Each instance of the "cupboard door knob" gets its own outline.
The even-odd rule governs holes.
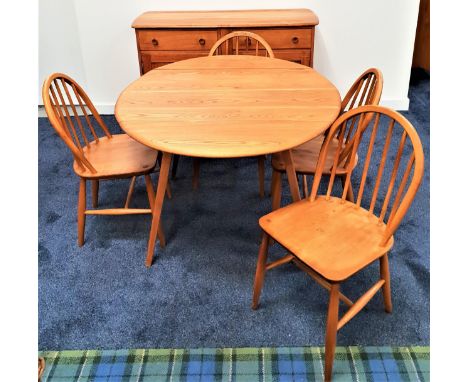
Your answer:
[[[152,43],[154,46],[158,46],[158,40],[154,39],[152,39]]]
[[[203,46],[204,46],[206,42],[205,39],[201,38],[199,40],[199,44]]]
[[[299,38],[297,37],[293,37],[292,40],[293,43],[296,44],[299,42]]]

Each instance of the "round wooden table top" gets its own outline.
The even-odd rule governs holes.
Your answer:
[[[333,84],[311,68],[283,60],[264,57],[232,55],[194,58],[167,65],[147,73],[132,83],[121,93],[115,107],[115,115],[121,127],[129,136],[150,147],[166,152],[188,156],[222,158],[253,156],[288,150],[318,136],[325,131],[338,116],[340,109],[340,94]]]

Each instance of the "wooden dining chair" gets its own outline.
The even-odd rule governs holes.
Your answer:
[[[350,88],[342,102],[340,114],[363,105],[378,105],[381,97],[383,85],[383,76],[380,70],[375,68],[370,68],[360,75]],[[307,176],[315,174],[317,162],[322,144],[325,138],[325,134],[318,137],[299,146],[291,150],[296,173],[302,176],[304,198],[307,197],[308,191]],[[272,154],[272,178],[271,189],[273,210],[279,208],[281,197],[281,184],[282,174],[286,172],[286,166],[282,157],[280,154]],[[326,160],[326,164],[332,164],[338,141],[335,137],[332,143],[329,155]],[[343,183],[347,175],[344,169],[339,169],[338,176]],[[351,137],[345,137],[343,144],[349,150],[353,143],[349,138]],[[351,202],[354,198],[352,184],[348,189],[347,197]],[[323,174],[329,174],[329,170],[326,166]],[[354,163],[357,164],[357,156]]]
[[[218,54],[253,55],[258,56],[262,54],[267,57],[274,58],[274,54],[269,44],[260,36],[254,33],[246,31],[235,31],[224,36],[215,43],[209,52],[209,56],[220,55]],[[266,156],[258,156],[259,193],[262,198],[264,194],[265,160]],[[198,188],[199,184],[200,162],[199,158],[194,158],[193,163],[193,170],[192,185],[194,189]],[[174,169],[178,162],[178,157],[174,158],[172,177],[175,177],[176,173]]]
[[[389,314],[392,310],[388,254],[394,243],[394,234],[411,204],[422,180],[424,168],[424,157],[421,142],[415,129],[401,114],[384,107],[370,105],[351,110],[339,117],[332,126],[324,142],[319,158],[310,196],[262,217],[259,222],[263,232],[253,289],[253,310],[258,307],[265,272],[282,264],[292,262],[307,273],[321,285],[330,291],[325,340],[325,381],[331,379],[337,332],[366,305],[378,291],[382,290],[385,309]],[[380,261],[380,276],[377,282],[358,299],[354,302],[340,292],[340,284],[376,260]],[[360,181],[356,202],[350,202],[346,197],[352,175],[359,169],[354,166],[354,159],[360,145],[364,146],[360,152],[365,157],[360,174]],[[288,251],[286,257],[267,263],[268,243],[273,239]],[[354,139],[351,150],[341,159],[346,147],[341,144],[348,135],[358,137],[365,133],[366,118],[372,129],[365,139]],[[345,170],[346,175],[343,191],[333,185],[341,170]],[[319,196],[319,188],[323,175],[329,171],[328,184],[324,182],[326,190]],[[339,300],[350,307],[339,320]],[[383,147],[374,147],[379,130],[384,137],[381,141]],[[368,174],[372,166],[377,170],[374,180]],[[334,152],[331,170],[329,166],[330,150]],[[335,149],[334,138],[338,137],[339,144]],[[358,123],[353,122],[357,117]]]
[[[85,221],[87,215],[111,215],[152,214],[152,209],[129,208],[130,199],[134,188],[135,176],[145,176],[146,187],[150,206],[153,207],[154,189],[150,175],[156,167],[158,152],[137,142],[125,134],[118,134],[112,135],[84,90],[70,77],[61,73],[54,73],[45,80],[42,90],[42,94],[45,110],[52,126],[70,150],[74,158],[73,170],[80,177],[78,203],[78,244],[80,248],[84,243]],[[126,200],[124,208],[100,209],[86,209],[86,189],[87,181],[91,181],[93,206],[97,208],[99,181],[103,180],[132,178]],[[162,229],[158,232],[161,247],[165,245],[165,239]],[[97,128],[101,129],[104,136],[99,137]]]

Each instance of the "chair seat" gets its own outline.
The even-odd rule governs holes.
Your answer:
[[[74,163],[74,170],[79,177],[94,179],[100,178],[123,177],[128,177],[143,174],[152,171],[155,166],[158,152],[155,150],[143,145],[124,134],[116,134],[111,138],[103,137],[99,139],[99,142],[94,141],[90,143],[90,147],[83,147],[83,153],[97,171],[97,173],[92,173],[88,169],[84,170],[79,167],[76,161]]]
[[[315,174],[317,163],[324,138],[324,134],[320,136],[292,149],[292,156],[296,172],[306,174]],[[329,150],[328,150],[324,168],[324,174],[328,174],[333,165],[335,154],[338,147],[338,139],[333,139]],[[275,170],[283,172],[285,171],[286,167],[281,154],[277,153],[272,155],[272,165]],[[343,168],[337,167],[337,174],[345,174],[346,170]],[[357,154],[356,156],[355,163],[357,163]]]
[[[327,279],[333,281],[343,281],[390,250],[393,245],[393,237],[383,246],[379,245],[386,227],[384,223],[379,223],[376,216],[350,202],[333,197],[328,200],[323,196],[313,201],[303,200],[277,210],[260,218],[259,223],[263,230],[307,265]]]

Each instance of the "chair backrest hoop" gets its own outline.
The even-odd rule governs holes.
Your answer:
[[[380,101],[383,88],[383,76],[381,71],[376,68],[369,68],[358,77],[350,88],[342,101],[340,114],[358,107],[366,105],[378,105]],[[340,164],[344,157],[348,155],[354,142],[346,137],[344,141],[345,148],[342,152],[339,162]],[[365,120],[363,122],[364,130],[372,118],[372,114],[366,116]]]
[[[219,47],[224,43],[235,38],[238,45],[238,37],[244,37],[257,41],[256,46],[256,55],[258,55],[259,43],[265,49],[267,54],[269,58],[274,58],[274,54],[269,44],[260,36],[254,33],[246,31],[237,31],[228,34],[224,36],[215,43],[209,52],[209,56],[215,55]],[[236,55],[239,51],[239,48],[240,47],[236,46]],[[248,39],[246,42],[246,46],[248,46]]]
[[[376,105],[365,105],[346,112],[337,119],[330,128],[330,132],[324,141],[319,157],[309,200],[313,201],[317,196],[322,175],[324,171],[325,161],[330,143],[336,134],[348,121],[357,116],[360,119],[355,131],[355,142],[349,156],[354,157],[361,142],[365,127],[364,122],[370,113],[374,119],[373,128],[365,160],[364,167],[360,181],[359,194],[355,203],[359,208],[366,183],[367,172],[371,158],[377,130],[379,126],[380,116],[384,115],[388,117],[390,121],[375,183],[369,213],[374,213],[373,211],[380,185],[380,181],[385,164],[389,156],[387,154],[391,139],[395,131],[394,127],[397,123],[403,130],[398,147],[398,152],[395,157],[392,169],[391,177],[378,221],[382,222],[389,211],[387,227],[382,238],[381,245],[385,245],[399,226],[414,198],[422,180],[424,169],[424,157],[422,145],[419,136],[410,122],[401,114],[391,109]],[[394,189],[397,178],[397,174],[401,160],[406,141],[406,137],[409,137],[412,148],[412,152],[408,160],[406,168],[399,187]],[[331,194],[338,164],[339,150],[337,150],[334,165],[330,173],[330,178],[328,186],[327,197]],[[350,160],[348,163],[346,179],[343,189],[342,197],[344,201],[350,183],[351,175],[355,169],[353,164]],[[393,207],[389,210],[390,200],[395,190],[397,190],[393,203]],[[411,183],[407,183],[412,171]],[[343,139],[344,131],[340,137],[337,139]]]
[[[106,137],[111,138],[112,136],[104,122],[91,101],[85,92],[77,82],[67,75],[62,73],[53,73],[44,81],[42,89],[42,96],[46,113],[53,128],[71,151],[79,167],[83,170],[88,170],[92,173],[96,173],[97,171],[85,156],[81,145],[80,136],[85,145],[89,147],[89,140],[86,135],[85,126],[87,125],[90,132],[95,141],[98,142],[99,138],[90,119],[92,115],[103,131]],[[78,109],[80,110],[85,119],[86,124],[80,120]],[[72,96],[78,101],[78,105],[74,104]],[[90,112],[89,116],[86,107]]]
[[[358,77],[345,95],[341,105],[341,113],[365,105],[378,105],[380,101],[383,88],[383,74],[378,68],[369,68]]]

